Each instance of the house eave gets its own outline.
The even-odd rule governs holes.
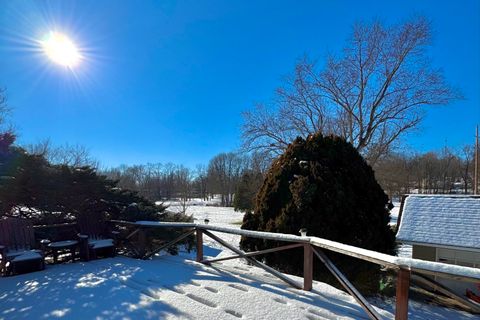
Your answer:
[[[422,242],[411,241],[407,240],[397,239],[396,243],[399,243],[411,245],[415,245],[431,247],[437,248],[441,248],[457,250],[480,252],[480,248],[470,247],[457,246],[453,246],[449,245],[432,243]]]

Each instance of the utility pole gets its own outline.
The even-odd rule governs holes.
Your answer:
[[[476,131],[475,150],[475,159],[474,178],[474,194],[477,195],[478,193],[478,188],[479,176],[478,178],[479,172],[479,139],[478,124],[476,127]]]

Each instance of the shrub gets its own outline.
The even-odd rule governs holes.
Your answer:
[[[388,225],[389,217],[388,198],[375,179],[374,172],[353,146],[338,137],[316,134],[305,139],[297,138],[271,166],[256,198],[254,214],[245,214],[242,229],[294,234],[298,234],[299,229],[307,227],[309,236],[315,236],[343,243],[390,254],[394,252],[394,234]],[[370,292],[378,290],[378,267],[358,260],[326,252],[343,272],[360,287]],[[303,250],[296,249],[265,255],[264,259],[268,264],[285,272],[302,275],[303,271]],[[280,245],[274,241],[265,241],[244,237],[241,241],[241,247],[247,251],[261,250]],[[316,278],[329,282],[334,281],[318,260],[314,264]]]

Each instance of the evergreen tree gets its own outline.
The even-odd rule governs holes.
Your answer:
[[[252,211],[254,208],[254,203],[255,197],[263,182],[263,176],[261,172],[257,172],[250,170],[243,173],[241,177],[234,196],[234,200],[233,204],[236,211]]]
[[[5,215],[21,216],[29,219],[35,224],[46,225],[65,222],[72,222],[81,214],[88,214],[93,215],[100,220],[114,219],[132,221],[146,220],[157,221],[171,221],[192,222],[192,217],[180,214],[174,214],[165,212],[166,207],[154,203],[132,191],[118,187],[118,181],[111,180],[102,175],[97,174],[96,170],[90,166],[76,167],[65,165],[52,165],[42,156],[29,154],[20,148],[13,146],[15,136],[6,134],[0,134],[0,216]],[[148,245],[153,247],[158,239],[170,240],[180,235],[182,231],[174,229],[156,229],[149,232],[151,242]],[[49,228],[41,231],[41,237],[49,239],[71,237],[73,231],[68,229]],[[192,245],[193,239],[189,238],[182,241],[189,249]],[[178,249],[174,246],[169,248],[169,252],[176,253]]]
[[[56,223],[73,220],[78,214],[85,213],[104,215],[105,218],[130,220],[160,220],[166,207],[156,205],[132,191],[123,189],[117,187],[117,182],[97,174],[96,170],[88,166],[80,167],[73,167],[65,165],[52,165],[41,156],[28,154],[22,149],[12,145],[13,140],[2,135],[0,139],[0,215],[5,214],[21,215],[34,220],[35,223]]]
[[[341,138],[316,134],[305,139],[297,138],[278,159],[274,161],[256,198],[254,214],[245,214],[242,229],[295,234],[302,228],[307,228],[309,236],[315,236],[385,253],[394,253],[394,234],[388,225],[389,219],[388,198],[375,179],[374,172],[354,147]],[[362,288],[374,291],[378,288],[378,267],[355,259],[328,253],[341,270]],[[303,250],[299,249],[264,255],[267,263],[283,271],[301,275],[303,270]],[[241,241],[241,247],[248,251],[261,250],[279,245],[274,241],[265,241],[244,237]],[[315,276],[324,281],[333,281],[320,263],[315,263]]]

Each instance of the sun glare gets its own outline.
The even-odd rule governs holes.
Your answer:
[[[49,58],[54,62],[63,66],[71,68],[76,66],[81,60],[81,56],[77,48],[73,42],[65,35],[61,33],[55,32],[50,32],[44,41],[42,41],[42,46],[44,51]]]

